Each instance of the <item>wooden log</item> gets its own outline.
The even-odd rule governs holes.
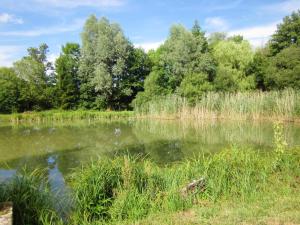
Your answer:
[[[205,190],[206,183],[205,178],[201,177],[200,179],[196,180],[194,180],[186,186],[180,191],[182,196],[185,197],[186,197],[190,194],[192,193],[199,192],[199,191],[202,192]]]
[[[11,202],[2,202],[4,203],[0,203],[0,225],[12,225],[13,223],[13,203]]]

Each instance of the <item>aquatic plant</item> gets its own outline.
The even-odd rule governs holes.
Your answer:
[[[243,92],[230,93],[214,92],[210,92],[206,94],[193,105],[190,105],[187,100],[179,96],[174,95],[152,99],[152,100],[142,105],[135,105],[134,109],[139,116],[149,116],[161,118],[190,118],[194,119],[215,118],[242,119],[275,119],[292,120],[299,119],[300,113],[300,92],[292,89],[288,89],[283,91],[277,91],[263,92],[259,91]]]

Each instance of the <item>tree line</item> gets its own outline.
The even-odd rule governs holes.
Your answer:
[[[213,33],[206,37],[197,20],[190,30],[181,25],[173,25],[165,42],[157,49],[146,53],[141,49],[135,47],[125,36],[120,26],[104,18],[98,19],[93,15],[88,18],[81,34],[82,44],[72,43],[67,43],[62,47],[61,52],[54,65],[48,61],[47,54],[49,50],[47,44],[42,44],[38,47],[28,48],[28,55],[17,61],[9,68],[0,68],[0,113],[7,113],[57,108],[66,109],[77,109],[116,110],[131,109],[133,105],[141,105],[154,98],[175,94],[186,98],[191,104],[195,104],[205,93],[213,91],[220,92],[231,92],[255,90],[267,91],[274,90],[281,90],[287,88],[300,89],[300,10],[285,17],[269,41],[263,48],[253,49],[248,41],[239,35],[229,37],[224,33],[219,32]]]

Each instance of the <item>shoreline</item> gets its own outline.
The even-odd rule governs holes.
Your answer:
[[[28,112],[12,114],[0,114],[0,123],[12,124],[33,123],[59,122],[70,121],[82,121],[86,120],[90,121],[129,119],[152,119],[157,120],[180,121],[192,121],[196,122],[209,121],[229,121],[252,122],[278,122],[296,124],[300,124],[300,116],[289,116],[289,117],[274,115],[252,115],[234,114],[226,116],[225,114],[217,115],[220,113],[212,112],[208,112],[201,115],[190,114],[186,113],[170,113],[150,114],[146,114],[140,113],[133,111],[106,111],[84,110],[65,111],[53,110],[48,111],[34,112]],[[192,111],[195,108],[191,108]]]

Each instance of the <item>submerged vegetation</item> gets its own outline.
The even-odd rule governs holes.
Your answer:
[[[215,219],[221,216],[221,211],[231,203],[240,211],[248,207],[248,214],[235,214],[226,219],[222,219],[222,224],[252,223],[256,216],[257,205],[265,209],[259,212],[260,219],[267,223],[270,215],[275,220],[294,223],[300,223],[300,218],[294,213],[300,210],[299,188],[300,160],[299,149],[288,149],[285,143],[281,125],[275,125],[275,145],[273,151],[264,152],[256,150],[231,147],[213,155],[204,155],[195,159],[164,166],[159,166],[145,158],[120,157],[112,159],[102,158],[75,170],[68,182],[71,190],[70,194],[73,204],[70,210],[62,215],[57,213],[57,208],[52,204],[54,198],[49,198],[49,193],[46,182],[40,182],[36,172],[22,176],[17,174],[10,182],[0,185],[1,191],[0,201],[13,200],[15,204],[16,215],[23,215],[26,221],[16,217],[15,224],[54,224],[80,224],[130,224],[134,223],[143,224],[161,223],[180,224],[182,220],[187,219],[192,223],[210,224],[209,219]],[[205,187],[183,194],[182,189],[193,180],[201,178],[205,178]],[[285,214],[284,218],[280,215],[272,215],[273,205],[280,198],[285,204],[276,206],[276,210]],[[182,216],[191,212],[191,216],[184,216]],[[168,219],[165,215],[172,215]],[[258,204],[252,209],[253,204]]]

